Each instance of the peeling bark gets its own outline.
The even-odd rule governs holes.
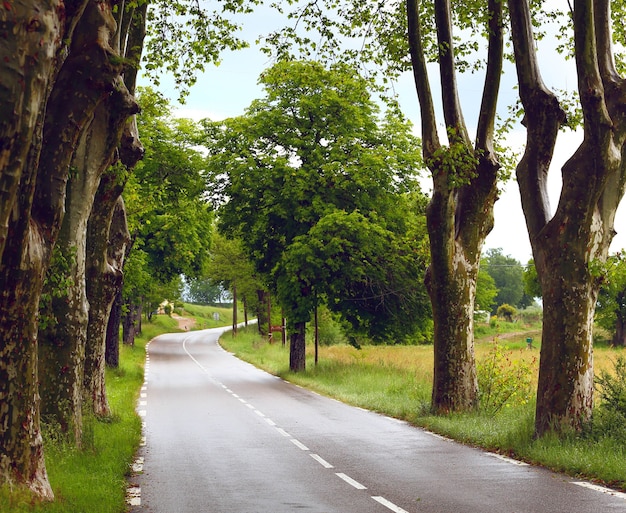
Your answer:
[[[38,386],[37,338],[37,314],[44,276],[61,223],[65,184],[70,156],[64,156],[48,147],[47,112],[52,109],[51,92],[56,90],[57,75],[64,64],[76,25],[81,19],[87,0],[60,2],[13,2],[0,7],[0,35],[3,39],[0,52],[3,64],[0,85],[0,415],[0,484],[26,486],[42,499],[53,499],[45,468],[40,427],[40,400]],[[79,120],[70,120],[80,132]]]
[[[112,45],[116,28],[110,5],[90,2],[77,29],[69,55],[57,82],[64,87],[54,97],[54,117],[50,117],[50,133],[57,127],[59,116],[70,119],[86,119],[78,125],[84,126],[74,152],[65,201],[65,213],[57,247],[71,265],[66,274],[70,284],[66,291],[54,297],[52,302],[56,324],[40,332],[40,377],[43,414],[56,423],[80,446],[82,435],[82,413],[85,352],[89,314],[86,290],[85,269],[87,225],[102,172],[112,164],[127,118],[138,110],[136,103],[125,87],[120,76],[122,70],[117,53]],[[57,133],[51,133],[47,147],[52,151],[71,154],[71,147],[65,146]],[[51,186],[47,189],[60,196],[65,192]],[[71,134],[71,124],[64,133]],[[76,77],[84,77],[82,83]]]
[[[617,74],[612,60],[608,0],[578,0],[574,2],[574,32],[579,94],[584,118],[584,141],[562,168],[563,187],[557,210],[551,218],[547,192],[547,177],[557,135],[566,117],[555,96],[543,83],[536,55],[528,0],[509,1],[513,37],[521,99],[524,106],[527,143],[524,155],[517,167],[518,182],[538,276],[542,288],[544,309],[542,342],[535,425],[535,435],[540,436],[549,431],[580,430],[591,415],[593,406],[593,358],[592,337],[593,317],[600,283],[593,270],[606,261],[614,230],[613,224],[616,210],[623,195],[626,175],[626,84]]]
[[[471,143],[461,109],[457,90],[450,1],[444,0],[435,2],[435,15],[440,52],[439,63],[444,115],[450,145],[462,149],[470,165],[457,162],[440,142],[422,40],[418,0],[407,0],[410,53],[422,120],[422,143],[424,158],[433,176],[433,195],[427,210],[427,225],[430,239],[431,261],[426,278],[426,285],[431,299],[434,323],[434,370],[432,408],[435,412],[467,410],[477,407],[478,388],[474,356],[473,313],[480,254],[485,239],[493,226],[493,207],[497,197],[498,163],[493,144],[495,114],[503,60],[502,5],[498,0],[490,0],[487,5],[490,12],[489,30],[488,61],[475,145]]]

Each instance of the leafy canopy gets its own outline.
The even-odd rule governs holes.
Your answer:
[[[327,68],[316,62],[300,62],[280,62],[262,74],[259,82],[265,87],[265,96],[253,102],[244,116],[217,123],[204,122],[210,149],[209,169],[214,185],[213,200],[222,204],[219,210],[220,227],[226,233],[240,238],[257,271],[278,294],[279,299],[291,322],[307,322],[316,303],[323,300],[335,305],[337,296],[375,296],[367,284],[379,276],[382,287],[383,266],[401,266],[400,258],[422,258],[415,251],[397,252],[392,250],[408,233],[410,216],[400,198],[415,187],[415,176],[421,165],[419,141],[411,134],[410,127],[397,110],[389,110],[382,117],[368,90],[368,83],[343,63]],[[422,277],[412,275],[409,282],[417,283]],[[330,229],[339,230],[331,238]],[[412,274],[404,266],[404,275]]]

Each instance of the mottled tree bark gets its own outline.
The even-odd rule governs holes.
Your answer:
[[[127,245],[130,241],[125,212],[124,204],[119,192],[112,191],[103,184],[107,181],[103,178],[89,222],[88,241],[87,294],[90,306],[84,375],[84,386],[85,398],[90,404],[93,412],[99,416],[106,416],[110,414],[105,385],[106,351],[106,340],[108,323],[113,303],[123,281],[123,264]],[[114,199],[115,208],[111,208],[110,201]],[[114,174],[113,179],[118,178]]]
[[[424,158],[433,175],[433,195],[427,210],[427,221],[432,259],[425,280],[432,304],[434,325],[434,369],[432,409],[436,412],[474,409],[477,405],[478,389],[474,356],[473,314],[480,253],[485,239],[493,226],[493,207],[497,197],[498,163],[493,144],[495,114],[503,59],[502,6],[497,0],[490,0],[488,61],[475,145],[469,138],[459,101],[456,78],[450,1],[435,1],[435,19],[440,50],[439,63],[445,122],[448,131],[449,147],[443,147],[440,142],[424,52],[420,22],[419,1],[407,0],[407,7],[410,51],[422,122],[422,141]],[[454,157],[461,152],[463,160]]]
[[[574,2],[575,51],[578,77],[578,88],[583,112],[584,140],[562,169],[563,186],[558,207],[552,218],[547,191],[547,177],[557,135],[565,116],[555,96],[543,83],[539,70],[528,1],[509,1],[521,101],[524,105],[527,142],[525,153],[517,168],[518,182],[538,275],[542,287],[544,311],[542,343],[535,426],[536,435],[540,436],[549,431],[580,430],[593,411],[593,367],[592,334],[593,317],[600,283],[597,271],[606,260],[610,243],[614,234],[614,216],[623,194],[626,175],[626,121],[624,114],[626,86],[613,64],[610,34],[609,0],[578,0]]]
[[[82,435],[82,412],[84,367],[89,308],[86,291],[85,272],[87,225],[102,172],[116,159],[116,151],[126,119],[138,110],[136,103],[124,85],[120,75],[122,70],[118,53],[113,46],[116,24],[112,14],[112,6],[102,2],[88,4],[81,22],[77,27],[70,54],[59,76],[57,87],[61,87],[58,97],[53,94],[57,115],[50,121],[54,124],[60,115],[73,119],[85,116],[87,120],[74,153],[65,202],[65,213],[57,247],[70,267],[62,272],[69,284],[66,290],[58,291],[53,298],[52,303],[56,323],[40,331],[40,380],[43,414],[56,423],[80,446]],[[50,272],[60,272],[53,267]]]
[[[53,495],[48,480],[44,462],[40,424],[40,402],[38,385],[37,336],[37,311],[43,285],[43,278],[61,225],[65,189],[71,152],[63,151],[76,142],[85,122],[83,117],[57,119],[54,135],[50,131],[50,121],[55,112],[54,101],[50,100],[51,91],[58,91],[57,76],[65,61],[76,24],[81,20],[87,0],[79,1],[28,1],[5,3],[0,8],[0,32],[12,35],[4,38],[0,50],[2,65],[0,84],[0,483],[27,487],[42,499],[52,499]]]

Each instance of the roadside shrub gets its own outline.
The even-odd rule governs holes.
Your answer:
[[[324,306],[320,306],[318,309],[318,336],[319,344],[323,346],[327,346],[347,343],[347,339],[345,335],[345,331],[338,316],[332,313],[329,309]],[[314,323],[312,322],[307,325],[307,339],[312,341],[314,338]]]
[[[505,303],[499,306],[497,310],[497,317],[509,322],[513,322],[513,318],[517,313],[517,309],[513,306]]]
[[[597,409],[593,424],[593,428],[597,434],[609,435],[626,443],[626,357],[620,355],[613,363],[614,367],[612,372],[604,370],[595,379],[595,385],[599,398],[599,405]]]
[[[484,359],[477,364],[477,371],[480,405],[481,410],[490,415],[496,415],[502,408],[507,407],[527,404],[531,398],[532,388],[533,365],[536,359],[529,363],[520,358],[513,360],[513,351],[506,351],[499,343],[496,338],[491,349]]]

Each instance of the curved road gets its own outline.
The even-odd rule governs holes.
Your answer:
[[[562,475],[509,460],[452,442],[390,418],[339,403],[285,382],[235,358],[216,343],[222,329],[160,336],[150,344],[139,410],[144,419],[145,442],[137,463],[132,513],[289,513],[303,511],[318,513],[538,513],[547,512],[589,513],[626,512],[626,495],[595,488]]]

